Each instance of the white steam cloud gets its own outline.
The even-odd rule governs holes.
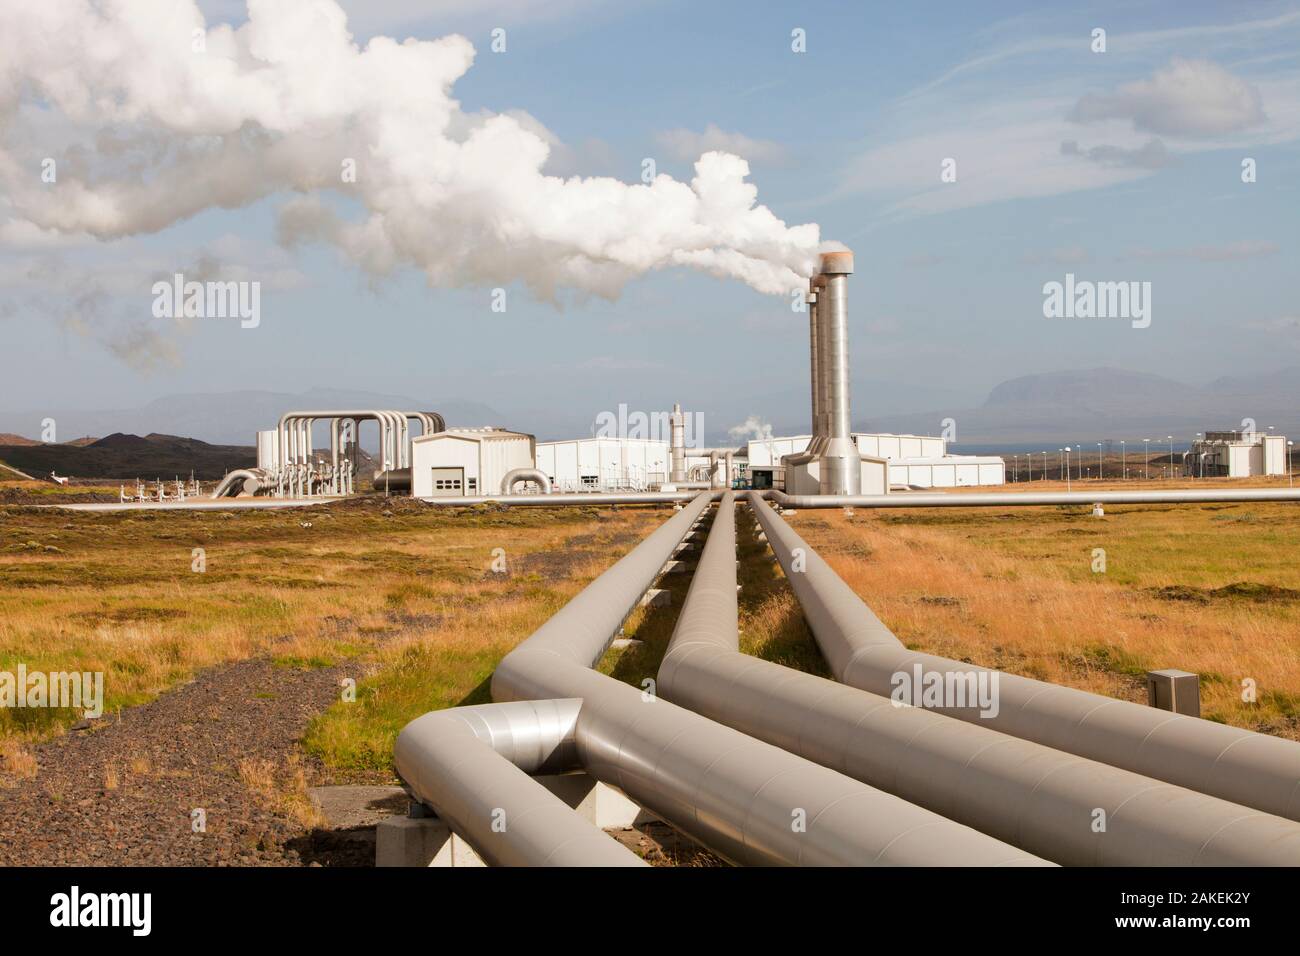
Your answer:
[[[613,298],[628,280],[650,271],[680,264],[745,282],[763,293],[782,294],[801,285],[824,247],[816,224],[788,226],[757,200],[745,159],[719,151],[702,154],[689,184],[661,174],[648,184],[542,174],[554,138],[526,114],[463,112],[451,91],[475,59],[472,44],[457,34],[432,41],[376,37],[360,48],[348,32],[345,14],[333,0],[249,0],[245,25],[208,25],[192,0],[45,0],[0,6],[0,236],[83,236],[110,239],[156,232],[212,207],[235,208],[281,192],[295,194],[281,210],[278,233],[282,242],[327,241],[375,277],[413,265],[437,286],[527,284],[535,295],[551,299],[561,287]],[[40,178],[45,156],[56,160],[57,182]],[[343,181],[345,161],[355,161],[355,182]],[[332,192],[360,203],[329,201]]]

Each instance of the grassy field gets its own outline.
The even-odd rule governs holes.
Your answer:
[[[801,511],[790,523],[836,569],[908,647],[1145,703],[1145,671],[1176,667],[1201,674],[1203,717],[1300,740],[1300,508],[1290,504],[1107,506],[1104,518],[1093,518],[1087,508],[943,509],[877,512]],[[742,623],[757,651],[768,642],[804,648],[805,633],[789,590],[782,587],[746,607]],[[1243,701],[1243,681],[1254,681],[1256,701]],[[1033,491],[1056,489],[1057,484],[1034,482]]]
[[[312,723],[303,742],[336,781],[389,779],[393,737],[407,721],[430,709],[488,700],[488,679],[498,659],[669,514],[666,508],[440,511],[398,500],[285,511],[87,514],[0,507],[0,669],[104,671],[108,710],[144,702],[213,664],[266,655],[283,667],[355,666],[356,701],[341,700]],[[1145,700],[1145,670],[1175,666],[1201,674],[1205,717],[1300,739],[1300,510],[1290,504],[1111,507],[1102,519],[1076,508],[800,512],[789,520],[910,647],[1133,700]],[[815,673],[827,673],[783,577],[743,509],[740,515],[741,640],[744,651]],[[637,610],[623,630],[642,643],[607,655],[601,670],[634,685],[655,674],[690,579],[673,575],[660,583],[674,592],[673,607]],[[78,719],[69,711],[0,709],[0,765],[21,770],[24,748]],[[504,549],[508,574],[492,571],[495,548]],[[1257,701],[1241,700],[1246,678],[1257,684]],[[203,548],[206,570],[196,572],[194,548]],[[1105,572],[1094,571],[1097,548],[1105,551]]]
[[[393,737],[406,721],[427,710],[487,698],[485,681],[499,658],[668,513],[660,509],[468,510],[456,514],[397,501],[277,511],[88,514],[17,508],[0,508],[0,672],[25,664],[29,671],[103,671],[107,712],[147,701],[210,665],[263,655],[288,668],[356,663],[357,701],[337,705],[310,729],[307,748],[339,771],[389,772]],[[76,722],[80,715],[66,709],[0,709],[0,761],[11,770],[25,765],[23,748]],[[496,548],[504,549],[506,574],[491,569]]]

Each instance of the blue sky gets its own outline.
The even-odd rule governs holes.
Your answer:
[[[1134,2],[1046,8],[1041,4],[685,3],[343,2],[358,42],[377,34],[429,39],[460,31],[476,46],[477,60],[452,91],[466,112],[524,110],[554,137],[549,173],[639,179],[644,158],[686,181],[701,149],[731,148],[748,158],[759,201],[789,224],[812,222],[857,253],[850,298],[855,386],[864,393],[869,381],[912,383],[914,410],[981,398],[991,385],[1019,374],[1107,365],[1200,381],[1300,364],[1300,315],[1295,285],[1300,226],[1300,4]],[[277,246],[277,214],[294,195],[286,190],[233,209],[208,209],[160,230],[112,240],[8,241],[0,249],[0,315],[6,343],[0,398],[9,407],[127,406],[173,392],[340,387],[484,401],[527,428],[527,409],[564,402],[586,408],[708,406],[772,417],[807,381],[806,317],[736,281],[672,267],[630,281],[616,302],[561,292],[558,305],[531,300],[522,285],[511,286],[508,311],[494,313],[488,287],[432,288],[414,268],[377,281],[330,245]],[[185,268],[206,254],[263,283],[262,322],[256,330],[211,321],[184,329],[148,326],[168,344],[150,361],[132,352],[151,300],[120,277]],[[1151,281],[1153,322],[1047,320],[1041,286],[1068,273],[1100,281]],[[200,2],[209,20],[242,21],[242,3]],[[494,27],[507,30],[506,53],[488,52]],[[1092,29],[1106,29],[1106,53],[1090,51]],[[1257,182],[1240,181],[1244,157],[1257,161]],[[806,30],[807,52],[791,52],[791,30]],[[955,158],[957,182],[940,182],[940,164]],[[358,212],[348,199],[329,199],[341,217]]]

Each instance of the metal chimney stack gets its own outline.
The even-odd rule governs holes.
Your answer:
[[[675,402],[670,419],[670,436],[671,458],[670,483],[675,485],[686,481],[684,434],[684,418],[680,404]]]
[[[853,257],[850,251],[824,253],[821,257],[821,285],[817,286],[816,333],[820,355],[813,359],[822,379],[821,399],[824,440],[813,439],[819,458],[819,480],[821,494],[854,495],[861,493],[861,457],[851,434],[851,416],[846,277],[853,273]]]

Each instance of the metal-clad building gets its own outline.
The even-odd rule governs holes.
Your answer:
[[[509,470],[534,467],[536,442],[533,435],[494,428],[455,428],[415,438],[411,443],[412,495],[416,497],[450,497],[499,494],[502,481]]]
[[[946,442],[942,437],[875,433],[853,433],[853,438],[861,454],[871,457],[888,459],[909,458],[932,458],[943,457],[946,453]],[[748,441],[748,459],[750,466],[779,464],[784,455],[797,454],[806,450],[811,441],[812,435],[801,435]]]
[[[1285,475],[1288,469],[1287,441],[1285,436],[1258,432],[1231,431],[1227,432],[1207,432],[1205,438],[1194,443],[1184,459],[1185,474],[1195,477],[1247,477],[1259,475]]]
[[[889,462],[890,481],[892,485],[915,487],[959,487],[989,485],[1000,485],[1005,483],[1005,464],[1002,458],[991,456],[946,456],[934,458],[904,458]]]
[[[650,439],[594,437],[574,440],[543,442],[536,444],[536,467],[550,478],[555,492],[607,491],[644,490],[668,480],[671,456],[668,442]]]
[[[993,456],[948,455],[943,437],[874,433],[854,433],[853,437],[860,453],[870,459],[888,460],[888,483],[894,486],[919,487],[954,487],[1000,485],[1005,483],[1005,465],[1003,459]],[[808,447],[812,436],[802,435],[749,441],[748,448],[750,467],[780,466],[784,457],[801,453]],[[794,477],[795,484],[807,480]],[[866,482],[869,471],[863,471]]]

